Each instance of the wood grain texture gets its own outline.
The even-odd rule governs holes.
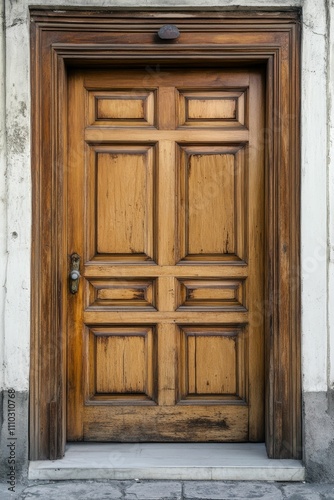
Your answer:
[[[245,280],[228,280],[208,279],[180,280],[179,297],[179,308],[200,308],[203,310],[214,308],[222,311],[225,310],[246,310],[246,285]]]
[[[203,334],[189,336],[188,341],[188,362],[189,394],[236,394],[236,365],[235,338],[231,336],[217,335],[213,333],[209,334],[204,330]]]
[[[187,326],[181,328],[181,340],[179,376],[179,386],[180,402],[193,405],[199,402],[203,404],[232,403],[238,402],[246,404],[246,395],[248,380],[248,369],[245,365],[246,355],[248,344],[245,327],[238,325],[226,327],[214,325],[210,326],[206,324],[201,326]]]
[[[111,92],[105,91],[90,91],[88,94],[88,107],[89,123],[100,127],[107,126],[144,127],[153,125],[155,118],[155,95],[153,91],[146,91],[134,89],[125,89],[120,91],[116,90]]]
[[[215,145],[221,142],[222,135],[220,130],[201,130],[197,129],[191,130],[182,128],[175,130],[166,130],[150,129],[149,136],[145,130],[138,127],[131,129],[131,138],[136,141],[144,143],[149,141],[156,142],[160,140],[167,140],[179,143],[179,144],[192,142],[199,143],[203,142]],[[92,126],[85,129],[85,140],[89,143],[106,143],[110,142],[110,130],[107,128]],[[248,141],[249,137],[249,132],[247,129],[237,130],[236,131],[228,129],[224,132],[224,142],[237,143],[243,143]],[[120,142],[124,141],[124,133],[123,128],[113,130],[113,141]]]
[[[96,393],[140,393],[144,392],[145,369],[144,348],[144,339],[140,336],[135,336],[132,338],[128,336],[115,336],[99,335],[96,345]]]
[[[245,124],[245,92],[213,91],[209,92],[189,91],[184,91],[178,88],[178,123],[180,127],[209,127],[212,129],[223,127],[227,127],[235,129],[243,128]]]
[[[259,136],[259,131],[264,129],[264,112],[258,113],[257,111],[263,101],[261,90],[261,75],[253,73],[250,77],[249,98],[249,112],[253,125],[250,129],[249,160],[248,191],[249,195],[248,206],[248,248],[249,282],[261,282],[263,286],[256,286],[248,296],[248,308],[250,312],[248,328],[248,346],[249,352],[257,352],[257,360],[264,360],[264,347],[265,343],[264,328],[264,317],[266,313],[264,306],[264,256],[263,252],[265,235],[264,218],[265,205],[264,194],[265,170],[253,167],[264,162],[264,149],[260,147],[253,147]],[[264,413],[264,362],[254,362],[251,355],[249,366],[249,374],[248,397],[253,403],[250,409],[250,414],[254,417],[250,419],[249,434],[250,441],[257,441],[264,438],[264,429],[259,423],[259,417]],[[250,221],[262,219],[262,224],[255,224]],[[258,383],[254,384],[255,379]]]
[[[76,295],[68,293],[66,309],[67,323],[67,419],[67,427],[71,426],[72,440],[81,440],[83,429],[83,423],[82,419],[84,399],[82,389],[82,382],[84,378],[84,368],[82,363],[78,364],[77,360],[85,357],[86,353],[84,349],[83,336],[83,322],[82,318],[84,297],[82,285]],[[82,142],[83,129],[79,129],[75,135],[68,134],[68,152],[67,163],[68,169],[66,198],[74,201],[73,194],[73,185],[77,193],[84,191],[85,179],[77,165],[84,163],[85,152],[83,147],[78,147],[78,141]],[[79,224],[69,222],[82,220],[84,216],[84,204],[76,202],[67,204],[66,209],[70,229],[64,237],[67,247],[67,255],[69,256],[84,246],[84,232]],[[76,123],[85,119],[84,108],[80,102],[79,81],[75,78],[69,77],[68,99],[74,105],[77,112],[68,114],[68,130],[76,129]],[[77,376],[81,382],[77,385],[70,382]],[[76,417],[73,421],[71,415],[75,412]],[[80,272],[83,267],[81,261]]]
[[[96,206],[96,232],[97,236],[96,249],[97,254],[143,254],[148,258],[153,256],[153,217],[152,213],[153,191],[153,157],[151,148],[134,146],[128,147],[124,146],[104,153],[99,152],[96,159],[97,163],[96,169],[97,185],[95,202]]]
[[[248,195],[247,191],[248,165],[245,159],[245,145],[231,146],[183,146],[179,148],[179,216],[179,258],[181,262],[188,261],[231,261],[246,260],[247,251],[246,244],[248,223],[246,216]]]
[[[167,88],[174,72],[157,66],[163,63],[182,66],[201,63],[202,67],[197,82],[206,88],[208,77],[216,71],[214,67],[234,61],[262,62],[266,68],[266,126],[268,133],[264,146],[266,162],[265,194],[266,214],[265,288],[266,374],[266,445],[270,456],[280,458],[301,457],[300,359],[299,220],[299,118],[299,53],[300,37],[298,15],[294,12],[276,13],[226,12],[223,19],[217,19],[216,13],[176,13],[156,14],[121,12],[101,15],[96,12],[62,12],[31,9],[32,84],[32,151],[33,203],[32,302],[30,459],[56,458],[62,456],[66,438],[65,423],[66,344],[64,312],[68,305],[66,244],[62,235],[66,232],[66,184],[68,180],[61,166],[66,165],[67,131],[67,76],[78,62],[103,66],[104,60],[110,64],[144,64],[150,68],[144,79],[144,88],[154,92],[159,78]],[[86,249],[89,263],[83,273],[97,278],[110,271],[117,276],[135,277],[158,276],[155,267],[161,272],[161,266],[131,266],[119,268],[110,262],[102,272],[100,264],[104,258],[94,259],[92,234]],[[175,50],[168,46],[156,45],[153,34],[167,19],[180,27],[181,35]],[[202,130],[195,138],[187,132],[178,138],[175,131],[152,130],[152,141],[159,141],[165,132],[164,139],[185,144],[203,140]],[[219,270],[219,266],[208,266],[206,276],[247,277],[246,266],[242,265]],[[224,75],[224,84],[234,89],[240,85],[245,89],[248,85],[242,73]],[[178,276],[186,278],[202,276],[199,265],[176,266]],[[100,122],[101,131],[86,131],[87,141],[108,141],[107,126]],[[248,142],[248,130],[231,131],[226,128],[226,140]],[[189,89],[196,70],[189,69],[179,83],[179,89]],[[111,88],[120,77],[120,72],[111,73],[108,68],[104,73]],[[220,131],[214,129],[204,139],[217,144],[220,140]],[[132,138],[145,143],[144,135],[134,125]],[[194,438],[200,440],[202,428],[193,421]],[[244,115],[247,127],[250,120],[246,94]],[[83,428],[90,427],[94,436],[94,418],[86,423]],[[217,76],[214,86],[220,92],[222,84]],[[173,277],[172,265],[162,273]],[[88,77],[85,89],[94,90]],[[211,71],[202,71],[209,59]],[[115,141],[121,141],[122,132],[116,132]],[[48,417],[51,402],[53,421]],[[139,428],[138,439],[146,434]],[[290,276],[297,277],[292,288]],[[64,72],[65,60],[69,72]],[[207,426],[207,417],[201,425]]]
[[[102,280],[91,280],[87,282],[88,288],[86,302],[86,309],[95,308],[112,308],[135,307],[153,308],[156,301],[156,291],[155,280],[125,279],[106,279]]]
[[[223,324],[232,322],[235,323],[245,323],[248,319],[248,312],[242,312],[227,311],[225,312],[213,310],[203,311],[184,310],[172,312],[168,311],[156,311],[152,317],[152,311],[141,311],[135,310],[131,311],[121,310],[110,311],[96,309],[92,310],[86,310],[83,314],[83,319],[86,324],[90,325],[99,324],[106,325],[109,323],[117,323],[125,321],[131,324],[141,323],[146,324],[151,324],[153,320],[157,323],[181,324],[184,322],[191,324],[200,323],[206,323],[210,324],[219,322]]]
[[[188,105],[188,117],[191,121],[191,119],[201,119],[201,118],[209,120],[226,119],[232,119],[236,117],[236,105],[235,101],[229,100],[225,100],[213,99],[209,97],[208,99],[198,99],[194,98],[189,100]]]
[[[121,266],[109,263],[104,257],[98,258],[94,257],[92,260],[86,262],[86,266],[84,270],[84,275],[87,279],[97,277],[102,277],[106,274],[111,275],[117,278],[124,277],[138,276],[145,277],[165,276],[188,277],[200,277],[203,270],[203,266],[197,263],[185,261],[175,266],[168,266],[156,265],[150,262],[143,264],[134,264],[130,263],[126,266]],[[247,267],[245,262],[235,261],[226,261],[223,266],[216,263],[211,264],[205,268],[205,273],[207,277],[247,277]]]
[[[191,405],[163,406],[155,406],[149,405],[145,406],[145,422],[141,416],[143,406],[113,406],[113,420],[110,422],[109,409],[106,405],[98,405],[94,406],[88,406],[85,417],[84,434],[85,439],[92,441],[149,442],[181,442],[185,440],[191,442],[205,442],[209,428],[213,441],[227,440],[231,442],[238,442],[247,440],[248,433],[247,414],[247,408],[241,405],[232,407],[221,405],[215,407],[211,405],[207,406],[195,407]],[[97,420],[101,425],[96,426]]]
[[[97,103],[96,110],[96,115],[98,119],[126,119],[124,120],[130,119],[139,120],[144,118],[144,108],[142,99],[131,100],[114,98],[112,99],[100,98]]]
[[[176,90],[184,80],[186,71],[175,70],[168,73],[168,84],[157,82],[158,135],[154,144],[145,146],[137,137],[131,139],[123,123],[119,127],[103,128],[103,145],[89,137],[86,159],[70,166],[83,185],[82,194],[69,196],[69,202],[78,218],[88,210],[88,217],[80,223],[82,240],[76,251],[85,256],[85,248],[90,248],[83,265],[83,275],[95,260],[101,272],[93,305],[84,308],[78,300],[83,320],[72,328],[73,335],[81,339],[82,331],[99,332],[87,343],[86,332],[83,337],[84,348],[80,357],[72,346],[71,361],[74,365],[68,385],[88,395],[81,402],[84,419],[95,403],[109,405],[110,419],[114,419],[114,406],[133,404],[138,415],[136,426],[149,428],[157,424],[147,418],[148,399],[162,407],[174,407],[176,413],[178,402],[200,407],[210,404],[214,414],[216,405],[231,406],[231,413],[239,414],[241,405],[248,408],[248,431],[244,438],[261,441],[264,429],[263,326],[251,323],[258,297],[263,298],[264,276],[262,266],[264,244],[258,233],[264,230],[263,178],[264,174],[263,156],[255,153],[249,165],[248,149],[257,150],[264,117],[263,109],[264,91],[262,76],[255,70],[247,70],[248,92],[252,97],[252,112],[257,118],[250,121],[248,136],[253,140],[240,144],[228,144],[228,133],[222,128],[219,146],[206,141],[211,128],[198,140],[198,130],[187,130],[190,144],[179,146],[185,131],[177,128]],[[224,299],[224,288],[210,288],[209,271],[218,261],[228,266],[230,262],[242,262],[247,280],[248,307],[234,307],[238,292],[234,292],[226,308],[213,306]],[[115,275],[108,274],[112,263],[117,261],[118,270],[134,269],[135,262],[150,262],[155,276],[156,308],[143,309],[143,291],[131,307],[135,289],[122,284],[116,288]],[[209,308],[179,307],[178,264],[188,261],[192,264],[196,261],[198,274],[192,275],[195,266],[187,266],[187,278],[197,277],[200,293],[189,299]],[[78,71],[74,76],[73,92],[79,93],[83,108],[88,79],[95,92],[115,92],[113,87],[108,85],[113,69],[106,73],[87,71]],[[72,142],[81,145],[88,129],[92,130],[87,112],[84,119],[78,120],[73,111],[68,133]],[[217,70],[205,75],[205,92],[208,100],[213,86],[213,98],[217,97],[215,86],[218,73],[221,83],[230,78],[232,70]],[[145,78],[142,70],[120,71],[118,86],[138,86]],[[138,325],[149,327],[154,324],[155,350],[147,347]],[[68,437],[77,440],[75,417],[76,410],[71,405],[68,421]],[[229,440],[228,432],[219,437],[209,428],[202,434],[202,440]],[[192,87],[196,88],[203,75],[192,70]],[[190,111],[204,116],[204,99]],[[133,275],[135,280],[148,279],[146,266],[141,272]],[[125,440],[135,439],[139,431],[132,426]],[[90,303],[92,291],[84,286],[84,303]],[[75,374],[79,364],[87,379],[79,380]],[[230,293],[233,288],[234,269],[229,265]],[[114,281],[114,288],[101,288],[101,284]],[[128,118],[128,108],[117,105],[117,112],[123,111]],[[81,438],[89,441],[92,431],[90,426],[90,433],[83,433]],[[233,322],[236,326],[232,332],[227,326],[216,327]],[[148,134],[140,130],[140,138],[147,142]],[[105,430],[105,441],[111,439],[108,425]],[[251,340],[243,340],[246,325]],[[214,112],[210,104],[207,109],[208,116]],[[70,218],[69,227],[76,223],[76,218]],[[251,264],[242,259],[247,255],[251,258]],[[94,128],[94,135],[99,133],[98,124]],[[83,195],[89,193],[87,206]],[[258,405],[257,411],[251,410],[254,404]],[[155,266],[152,255],[157,255]],[[252,366],[255,374],[251,381]],[[85,176],[85,163],[89,174]],[[151,381],[147,390],[147,378]]]
[[[188,193],[187,206],[187,254],[224,254],[235,253],[234,244],[235,240],[234,235],[235,211],[234,204],[234,159],[232,155],[216,154],[210,150],[205,153],[201,151],[189,154],[187,164],[187,180],[188,184],[186,189]]]
[[[88,400],[111,402],[123,400],[130,402],[133,395],[141,395],[147,399],[153,399],[153,367],[155,362],[154,357],[154,333],[151,327],[120,327],[92,328],[87,333],[89,354],[86,365],[90,386],[87,392]]]

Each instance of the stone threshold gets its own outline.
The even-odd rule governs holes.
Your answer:
[[[31,461],[29,467],[29,480],[88,480],[101,479],[124,480],[202,480],[289,481],[305,481],[305,469],[300,461],[288,459],[284,460],[269,459],[263,443],[148,443],[127,444],[109,443],[68,443],[63,459],[52,461]]]

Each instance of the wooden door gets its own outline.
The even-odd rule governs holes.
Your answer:
[[[144,69],[75,70],[69,75],[68,106],[67,218],[64,222],[70,271],[71,254],[80,255],[80,279],[77,293],[68,292],[67,329],[67,370],[68,388],[67,433],[69,441],[260,441],[264,440],[264,333],[263,329],[264,165],[263,141],[264,119],[264,88],[262,73],[256,69],[179,69],[148,67]]]

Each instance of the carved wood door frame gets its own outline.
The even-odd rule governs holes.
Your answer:
[[[120,11],[99,13],[92,11],[58,11],[32,9],[31,17],[33,226],[32,271],[30,410],[30,460],[54,459],[63,456],[66,439],[66,342],[63,334],[66,303],[68,269],[64,264],[62,234],[66,225],[65,200],[66,167],[67,69],[74,66],[118,65],[145,65],[149,74],[159,71],[159,65],[218,65],[261,64],[266,70],[266,123],[264,144],[266,161],[265,269],[266,299],[259,314],[264,314],[266,337],[265,353],[266,375],[266,444],[268,455],[273,458],[301,458],[300,301],[300,25],[298,11],[258,13],[246,12],[154,12]],[[157,32],[164,24],[176,24],[182,36],[175,42],[158,41]]]

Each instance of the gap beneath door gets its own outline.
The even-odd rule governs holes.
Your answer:
[[[301,461],[288,459],[284,460],[268,459],[264,443],[129,443],[125,444],[111,443],[68,443],[63,459],[52,461],[34,461],[29,464],[29,480],[113,479],[118,480],[143,479],[176,480],[240,480],[301,481],[305,480],[305,469]]]

